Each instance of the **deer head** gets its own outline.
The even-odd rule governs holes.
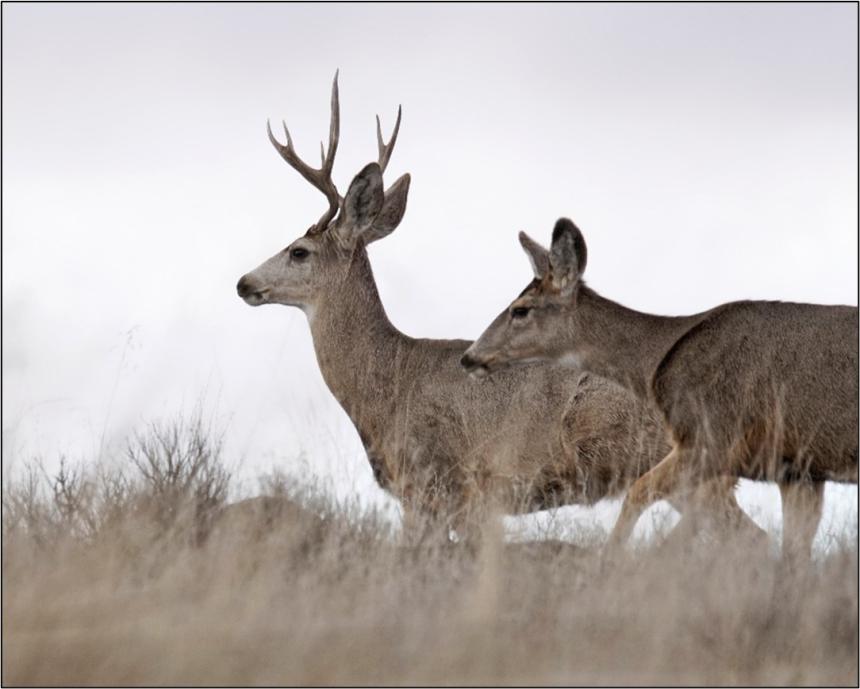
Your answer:
[[[387,144],[383,141],[380,122],[377,116],[378,161],[367,165],[353,178],[345,197],[341,197],[331,177],[339,136],[339,98],[336,72],[332,88],[329,144],[326,151],[321,143],[321,167],[317,169],[302,161],[296,153],[290,133],[284,122],[286,145],[278,142],[267,122],[268,136],[273,146],[288,164],[325,195],[329,205],[319,220],[300,237],[239,280],[236,292],[251,306],[273,303],[296,306],[311,314],[320,296],[339,288],[347,272],[353,253],[371,242],[386,236],[397,227],[404,214],[410,180],[408,173],[402,176],[385,192],[382,177],[395,145],[401,118],[400,108],[391,139]]]
[[[576,365],[578,357],[576,351],[571,352],[570,332],[574,328],[577,294],[583,284],[581,277],[586,267],[587,251],[583,235],[571,220],[564,218],[558,220],[553,231],[551,249],[547,250],[524,233],[520,233],[519,240],[531,262],[535,278],[517,298],[501,313],[469,348],[461,359],[462,366],[474,376],[481,377],[496,370],[513,365],[552,360]]]

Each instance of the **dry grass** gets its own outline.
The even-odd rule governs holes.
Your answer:
[[[856,685],[858,681],[858,557],[855,543],[845,543],[808,567],[790,570],[769,554],[736,544],[697,542],[632,552],[613,563],[601,562],[600,551],[551,542],[507,546],[489,537],[479,546],[401,547],[386,521],[339,506],[312,492],[273,479],[263,483],[262,497],[224,506],[228,477],[220,464],[219,445],[199,422],[152,427],[129,442],[127,472],[63,467],[58,476],[48,476],[36,466],[4,488],[3,541],[3,685],[510,684],[805,684]]]

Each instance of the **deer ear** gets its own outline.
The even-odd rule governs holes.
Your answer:
[[[581,278],[586,266],[587,256],[587,248],[582,234],[573,222],[566,218],[562,218],[557,221],[553,231],[551,248],[549,254],[550,272],[553,288],[565,295],[571,294]]]
[[[382,208],[369,228],[362,232],[362,237],[367,244],[387,236],[398,226],[402,219],[406,209],[407,197],[411,179],[409,174],[404,174],[385,193]]]
[[[360,232],[371,226],[379,214],[383,206],[384,197],[382,177],[379,165],[375,162],[367,165],[357,174],[351,183],[344,200],[342,219],[340,226],[341,230],[353,234]]]
[[[531,238],[524,232],[519,232],[519,238],[520,244],[528,256],[536,278],[543,279],[549,271],[550,266],[549,261],[549,251]]]

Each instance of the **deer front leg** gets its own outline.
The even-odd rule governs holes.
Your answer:
[[[405,546],[419,548],[435,546],[449,543],[450,522],[449,517],[431,497],[424,491],[416,491],[414,485],[408,485],[401,489],[402,527],[402,542]]]
[[[642,476],[632,485],[624,499],[621,512],[611,534],[607,545],[610,550],[616,550],[627,541],[638,519],[644,510],[656,501],[671,497],[678,489],[683,468],[689,465],[685,459],[685,452],[676,446],[666,457]]]
[[[425,511],[404,509],[402,521],[402,544],[408,547],[420,548],[429,548],[450,545],[449,533],[451,528],[448,521],[436,515]]]
[[[783,542],[782,547],[783,559],[792,564],[798,564],[807,561],[811,558],[811,548],[821,517],[823,505],[824,482],[800,480],[788,483],[779,483],[782,502],[783,522]]]

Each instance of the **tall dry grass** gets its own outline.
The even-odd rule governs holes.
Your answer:
[[[787,567],[769,553],[738,543],[719,544],[708,540],[657,545],[605,563],[596,538],[592,549],[552,541],[508,545],[488,534],[480,543],[402,547],[390,523],[371,512],[346,507],[275,476],[261,482],[261,496],[227,505],[229,475],[221,463],[219,440],[198,420],[153,426],[130,440],[122,470],[63,465],[54,475],[34,465],[3,488],[3,685],[508,684],[799,684],[856,685],[858,681],[858,559],[856,543],[845,541],[808,566]]]

